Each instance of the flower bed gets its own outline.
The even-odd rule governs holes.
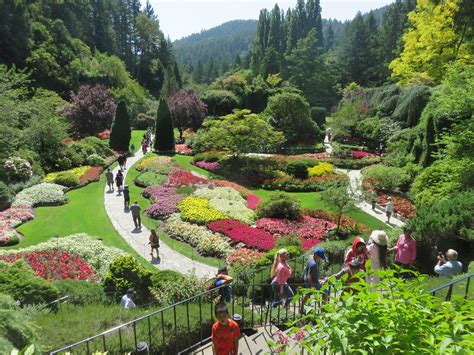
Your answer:
[[[285,176],[270,180],[267,180],[262,183],[262,188],[270,190],[280,190],[290,192],[311,192],[324,190],[329,182],[340,179],[347,179],[347,176],[340,174],[329,174],[331,175],[317,176],[311,177],[307,179],[299,179],[295,178],[285,175]]]
[[[93,280],[95,279],[93,270],[86,261],[77,256],[66,251],[56,250],[52,250],[14,254],[7,256],[0,256],[0,260],[8,262],[13,262],[19,259],[24,259],[31,267],[37,275],[45,279],[57,281],[66,279],[73,280]]]
[[[322,162],[310,168],[308,168],[308,176],[310,177],[327,175],[335,173],[335,169],[333,165],[325,162]]]
[[[378,156],[378,154],[366,152],[364,151],[352,151],[352,157],[356,159],[361,159],[365,157],[373,157]]]
[[[174,187],[194,185],[197,184],[207,184],[209,181],[206,179],[196,176],[190,172],[184,170],[180,170],[169,175],[168,179],[165,185],[168,186],[174,186]]]
[[[93,167],[92,167],[83,174],[80,178],[80,183],[81,185],[86,184],[93,181],[99,181],[101,173],[103,172],[103,168],[99,166],[95,166]]]
[[[185,220],[192,223],[203,224],[216,220],[228,218],[224,214],[218,211],[211,207],[208,200],[194,196],[189,196],[184,199],[178,204],[178,208],[180,212],[181,217]]]
[[[247,197],[247,208],[252,209],[250,210],[255,210],[261,201],[261,199],[259,196],[252,194],[248,194]]]
[[[192,149],[190,148],[185,144],[176,144],[175,147],[175,151],[180,154],[185,155],[191,155],[192,153]]]
[[[233,250],[229,253],[227,257],[226,262],[229,266],[233,266],[235,264],[241,264],[245,266],[249,266],[259,259],[265,255],[265,253],[250,249],[244,247]]]
[[[178,194],[174,188],[161,187],[162,190],[155,189],[150,195],[154,201],[158,201],[148,207],[145,212],[148,215],[152,218],[157,219],[161,219],[166,217],[174,213],[179,211],[178,205],[185,197],[184,195]]]
[[[351,232],[354,234],[358,234],[366,232],[369,230],[366,226],[347,216],[342,216],[340,222],[340,230],[347,232]],[[337,215],[333,213],[327,211],[319,210],[304,210],[303,213],[305,215],[333,222],[335,225],[337,222]]]
[[[178,214],[172,214],[169,218],[162,223],[163,231],[168,234],[171,238],[186,242],[195,247],[202,256],[212,256],[225,257],[231,249],[229,243],[222,237],[213,233],[203,226],[196,225],[183,221]]]
[[[43,178],[43,182],[50,183],[54,183],[65,186],[69,187],[73,187],[79,185],[81,177],[92,167],[88,166],[83,166],[81,167],[75,168],[63,171],[55,172],[51,173],[47,175]]]
[[[264,230],[253,228],[241,222],[227,219],[223,219],[209,223],[208,226],[212,231],[224,234],[232,239],[232,240],[243,243],[250,247],[254,247],[261,250],[267,251],[275,247],[275,240],[274,236]]]
[[[34,207],[38,206],[51,205],[58,205],[65,204],[69,201],[65,193],[66,187],[57,184],[47,183],[41,183],[28,188],[23,190],[16,195],[15,199],[12,204],[12,207],[27,206]]]
[[[297,155],[293,155],[285,156],[287,155],[278,154],[275,156],[284,158],[287,160],[292,160],[311,159],[325,159],[330,157],[330,154],[326,153],[308,153],[306,154]]]
[[[193,164],[197,166],[197,167],[213,172],[215,172],[219,167],[219,163],[217,162],[212,162],[198,161]]]
[[[134,180],[134,182],[137,186],[144,187],[160,185],[167,181],[168,177],[165,175],[160,174],[152,172],[147,171],[142,173]]]
[[[401,215],[406,218],[411,219],[415,213],[416,209],[412,202],[406,198],[398,195],[392,195],[382,194],[378,196],[378,204],[385,205],[388,201],[388,196],[392,197],[394,212]]]
[[[153,166],[167,165],[171,165],[171,161],[172,162],[170,157],[162,156],[158,156],[160,157],[151,157],[143,159],[134,167],[138,171],[147,171],[147,169]]]
[[[233,182],[226,180],[212,180],[211,182],[214,186],[221,187],[228,187],[233,189],[239,192],[242,196],[246,197],[250,194],[253,193],[248,189],[234,182]]]
[[[255,212],[246,207],[246,201],[240,194],[240,193],[233,189],[228,187],[217,187],[212,189],[205,187],[194,192],[194,195],[208,200],[210,207],[224,214],[229,218],[241,221],[247,224],[252,224],[255,220]]]
[[[84,233],[80,233],[60,238],[52,238],[43,243],[18,250],[0,250],[0,256],[6,256],[20,254],[30,252],[41,252],[51,250],[57,250],[66,251],[88,261],[89,265],[95,272],[101,278],[105,276],[109,270],[109,266],[113,261],[119,257],[129,255],[118,248],[105,246],[103,242]]]
[[[14,245],[19,243],[20,239],[18,234],[15,229],[17,227],[23,223],[34,218],[34,212],[32,208],[28,206],[19,206],[17,207],[13,207],[6,210],[0,212],[0,246],[9,246]]]

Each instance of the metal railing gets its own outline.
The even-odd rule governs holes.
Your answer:
[[[464,299],[467,299],[469,291],[470,283],[471,278],[474,276],[474,273],[470,273],[450,282],[446,284],[436,288],[428,292],[433,296],[436,296],[436,294],[443,290],[448,289],[445,299],[446,301],[450,301],[452,297],[453,291],[454,286],[466,280],[466,284],[464,292]]]

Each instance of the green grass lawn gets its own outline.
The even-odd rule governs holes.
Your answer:
[[[211,266],[219,267],[225,265],[225,261],[226,260],[200,256],[189,244],[175,240],[170,238],[159,229],[159,221],[150,218],[143,214],[142,218],[142,222],[146,227],[150,229],[154,228],[158,230],[161,241],[163,242],[174,250],[189,258]],[[131,202],[138,201],[139,204],[143,212],[150,204],[150,200],[145,198],[141,195],[143,188],[136,186],[133,182],[135,178],[140,174],[133,166],[129,168],[126,179],[126,183],[129,187]],[[154,153],[149,153],[146,157],[154,155]]]

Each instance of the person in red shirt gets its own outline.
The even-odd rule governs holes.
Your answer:
[[[229,314],[227,306],[223,303],[218,303],[215,308],[215,313],[217,320],[212,327],[212,328],[213,355],[238,355],[240,332],[238,324],[233,320],[229,318]]]
[[[365,270],[365,264],[368,259],[366,243],[365,242],[362,237],[356,237],[351,248],[346,255],[345,264],[348,265],[351,261],[356,260],[360,263],[360,267]]]

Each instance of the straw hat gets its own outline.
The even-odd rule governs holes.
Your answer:
[[[371,233],[370,238],[374,243],[375,243],[382,246],[387,246],[388,242],[388,238],[387,234],[383,231],[379,230],[375,230]]]

